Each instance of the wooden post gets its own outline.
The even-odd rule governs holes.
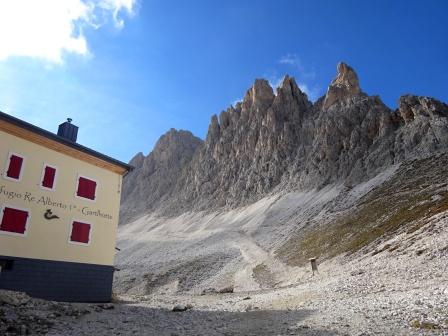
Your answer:
[[[314,272],[317,272],[318,274],[317,259],[318,258],[310,258],[309,260],[311,264],[312,272],[312,273],[314,277]]]

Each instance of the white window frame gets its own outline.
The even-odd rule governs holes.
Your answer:
[[[0,229],[0,234],[5,235],[20,237],[26,237],[28,233],[29,225],[31,217],[31,213],[29,209],[13,206],[6,204],[2,205],[4,206],[0,206],[0,225],[3,220],[3,216],[4,214],[3,210],[6,208],[9,208],[17,210],[24,211],[28,213],[27,220],[25,224],[25,230],[23,234],[14,232],[5,231]]]
[[[76,180],[76,185],[74,193],[75,197],[76,198],[82,200],[88,201],[89,202],[96,203],[97,198],[98,194],[99,185],[98,180],[88,177],[84,175],[78,174]],[[79,181],[81,177],[95,182],[96,184],[94,199],[92,201],[91,199],[80,196],[77,195],[77,193],[79,185]]]
[[[2,174],[3,178],[7,180],[17,182],[21,182],[23,175],[24,167],[25,169],[26,158],[24,155],[9,151],[5,165],[4,171]],[[18,179],[12,178],[8,176],[7,175],[7,174],[9,167],[11,156],[14,156],[12,155],[19,157],[23,159],[21,168],[20,172],[19,177]]]
[[[55,190],[58,176],[58,167],[44,162],[42,169],[41,177],[40,180],[39,185],[41,189],[49,191],[53,191]],[[43,184],[43,181],[45,173],[45,168],[48,167],[52,168],[56,170],[54,179],[53,184],[53,188],[44,187],[42,184]]]
[[[90,246],[91,242],[93,228],[93,224],[91,222],[87,222],[84,220],[72,218],[69,224],[69,228],[68,243],[73,245],[84,246]],[[75,241],[72,241],[71,238],[73,228],[73,224],[74,222],[78,222],[84,224],[90,225],[88,243],[84,243]]]

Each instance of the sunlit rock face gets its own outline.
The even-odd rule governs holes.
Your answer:
[[[337,102],[342,102],[350,98],[361,94],[358,77],[356,73],[351,67],[346,64],[341,62],[337,67],[337,75],[328,88],[323,105],[323,109],[327,109],[332,105]]]
[[[123,185],[122,221],[153,211],[166,215],[173,215],[188,211],[207,210],[221,208],[231,208],[251,203],[273,192],[280,192],[294,189],[307,190],[335,183],[351,185],[364,181],[391,165],[410,159],[428,156],[448,149],[448,106],[432,98],[407,95],[400,98],[397,110],[392,110],[385,105],[378,96],[371,96],[362,92],[356,72],[346,63],[338,63],[336,76],[329,86],[325,95],[312,104],[300,89],[292,77],[286,76],[275,92],[266,80],[257,79],[245,95],[243,101],[212,117],[205,141],[196,138],[189,132],[172,130],[162,137],[152,152],[146,158],[140,152],[130,161],[137,169],[125,178]]]

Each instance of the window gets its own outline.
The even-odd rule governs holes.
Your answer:
[[[71,227],[70,242],[74,243],[83,244],[89,244],[90,240],[91,230],[91,225],[89,224],[76,221],[73,221]]]
[[[48,165],[44,165],[44,168],[42,173],[42,177],[41,186],[46,189],[52,190],[54,189],[56,176],[57,171],[56,167],[55,167]]]
[[[26,232],[29,215],[28,211],[9,207],[4,207],[1,214],[0,232],[4,233],[8,233],[18,235],[25,235]]]
[[[96,181],[89,179],[85,177],[79,176],[78,179],[78,183],[76,195],[79,197],[91,200],[95,200],[96,196],[96,189],[97,185]]]
[[[19,181],[21,178],[23,167],[24,162],[24,158],[20,155],[11,153],[8,158],[7,162],[6,173],[6,177],[10,179]]]

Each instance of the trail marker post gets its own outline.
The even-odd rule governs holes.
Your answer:
[[[314,272],[317,272],[318,274],[317,259],[318,258],[310,258],[309,260],[311,264],[311,267],[313,276],[314,276]]]

